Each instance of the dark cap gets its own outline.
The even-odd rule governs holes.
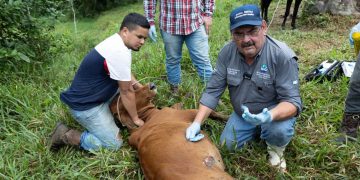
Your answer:
[[[232,30],[238,27],[246,25],[253,26],[260,26],[262,23],[262,18],[260,14],[260,10],[259,10],[258,6],[252,4],[248,4],[239,7],[233,10],[230,15],[230,30]]]

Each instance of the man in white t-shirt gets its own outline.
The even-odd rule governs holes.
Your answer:
[[[95,151],[101,148],[116,150],[120,148],[123,142],[119,134],[119,129],[116,125],[109,108],[109,104],[116,93],[119,91],[121,100],[133,121],[137,126],[141,126],[145,123],[138,116],[135,103],[135,96],[134,89],[136,85],[136,81],[131,72],[131,60],[132,62],[131,50],[138,51],[145,41],[147,37],[150,26],[148,22],[144,16],[136,13],[130,13],[124,19],[121,25],[119,32],[112,35],[100,43],[93,49],[89,52],[80,65],[70,87],[59,95],[62,102],[69,106],[71,114],[86,130],[83,132],[69,128],[60,121],[56,126],[51,136],[50,143],[51,150],[56,150],[65,145],[71,145],[80,146],[82,149]]]

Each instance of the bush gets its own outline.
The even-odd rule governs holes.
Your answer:
[[[112,8],[120,5],[124,5],[126,4],[138,2],[140,0],[69,0],[74,2],[74,7],[79,15],[81,16],[79,17],[93,17],[97,15],[101,12]]]
[[[41,19],[35,16],[38,15],[43,14],[50,14],[51,10],[46,13],[45,11],[46,3],[44,3],[44,7],[40,8],[40,2],[45,2],[45,0],[37,1],[7,1],[0,4],[0,57],[1,63],[6,63],[8,62],[17,63],[17,61],[23,61],[30,62],[30,60],[43,61],[47,55],[47,49],[49,49],[50,44],[48,31],[53,27],[48,24],[46,19]]]

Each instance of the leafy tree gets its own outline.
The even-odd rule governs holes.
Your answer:
[[[55,17],[62,13],[58,10],[62,2],[58,0],[48,1],[50,0],[28,0],[24,1],[20,0],[9,0],[0,2],[0,63],[17,63],[20,61],[30,62],[32,60],[43,61],[47,55],[47,51],[50,45],[50,35],[48,30],[54,27],[49,23],[49,18],[40,18],[43,17]]]
[[[57,0],[2,0],[0,4],[0,64],[7,63],[18,64],[19,62],[44,61],[49,54],[49,49],[52,43],[50,30],[54,27],[55,19],[57,19],[64,14],[72,14],[71,5],[73,3],[76,13],[80,15],[80,17],[92,17],[97,15],[101,12],[117,6],[140,1],[138,0]]]
[[[41,38],[41,34],[35,19],[30,15],[28,6],[26,8],[26,4],[21,1],[9,1],[4,3],[0,3],[0,22],[0,42],[1,46],[0,51],[0,58],[7,60],[23,60],[29,62],[31,57],[32,58],[36,56],[35,51],[40,46],[36,45]]]

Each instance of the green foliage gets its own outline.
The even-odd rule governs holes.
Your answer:
[[[49,18],[53,17],[58,18],[56,17],[62,16],[62,11],[68,6],[68,2],[63,0],[29,0],[25,1],[22,1],[27,4],[27,7],[31,7],[29,9],[30,13],[37,17],[44,16],[48,17]]]
[[[314,7],[317,2],[316,0],[308,0],[303,2],[303,8],[301,17],[299,22],[304,25],[306,24],[306,25],[314,27],[322,27],[322,28],[326,27],[326,25],[330,23],[330,15],[326,13],[319,14],[315,15],[314,12]]]
[[[0,4],[0,12],[1,10],[0,19],[0,63],[6,63],[17,64],[21,61],[30,62],[30,60],[38,61],[39,62],[44,61],[48,54],[46,49],[49,49],[51,43],[50,40],[51,35],[49,33],[51,26],[46,19],[41,19],[35,15],[45,14],[46,15],[53,15],[54,11],[46,13],[43,11],[52,9],[46,7],[48,1],[6,1]],[[40,8],[40,4],[41,2],[45,3],[44,7]]]
[[[101,12],[115,7],[120,5],[124,5],[132,3],[139,2],[138,0],[70,0],[68,1],[73,1],[74,5],[75,8],[78,14],[82,17],[93,17],[97,15]]]

